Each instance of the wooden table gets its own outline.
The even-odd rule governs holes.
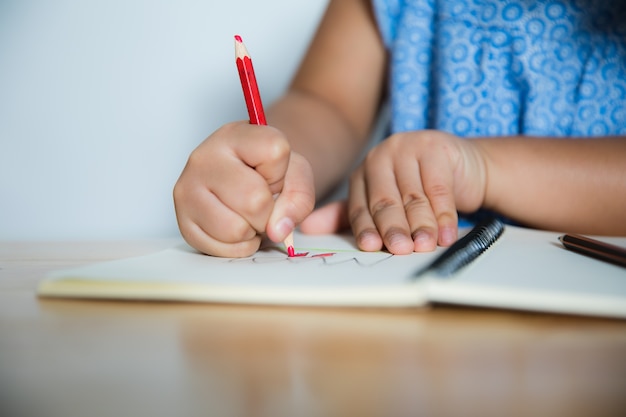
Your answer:
[[[38,299],[34,289],[46,271],[67,266],[148,253],[172,245],[172,240],[140,242],[0,243],[0,416],[91,416],[447,416],[626,416],[626,321],[438,306],[427,309],[378,310],[368,309],[326,309],[166,303],[147,303]]]

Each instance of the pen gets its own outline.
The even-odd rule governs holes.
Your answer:
[[[242,40],[241,36],[235,34],[235,45],[236,63],[238,70],[249,118],[251,124],[260,125],[265,125],[267,124],[261,99],[253,67],[251,58]],[[295,253],[293,239],[293,233],[291,233],[285,238],[284,243],[289,257],[294,257]]]
[[[592,257],[621,266],[626,267],[626,249],[615,245],[613,245],[594,239],[585,236],[573,234],[566,234],[559,237],[560,242],[568,249]]]

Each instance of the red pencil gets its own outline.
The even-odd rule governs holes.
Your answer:
[[[267,125],[262,103],[256,79],[252,61],[246,47],[243,43],[242,39],[239,35],[235,35],[235,43],[236,63],[238,70],[244,96],[251,124],[260,125]]]
[[[244,96],[251,124],[260,125],[267,125],[260,94],[257,83],[251,58],[242,40],[241,36],[235,34],[235,45],[236,63],[238,70]],[[293,235],[291,232],[285,239],[284,243],[289,257],[296,256],[293,244]]]

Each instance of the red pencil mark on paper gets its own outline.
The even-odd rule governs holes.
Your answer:
[[[293,257],[303,257],[307,256],[309,252],[306,252],[296,253],[294,247],[292,246],[288,246],[287,249],[288,257],[292,258]]]
[[[255,256],[247,258],[237,258],[227,259],[224,261],[229,263],[258,264],[285,264],[283,263],[295,264],[314,263],[312,264],[328,267],[354,263],[360,267],[373,267],[394,257],[394,255],[387,253],[365,253],[355,252],[354,255],[343,256],[344,254],[333,252],[314,253],[309,252],[295,253],[299,255],[292,258],[286,257],[281,249],[275,248],[267,248]],[[268,256],[268,249],[279,253],[272,256]]]

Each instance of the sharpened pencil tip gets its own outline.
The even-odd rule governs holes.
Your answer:
[[[241,43],[243,42],[241,36],[239,35],[235,35],[234,37],[237,42]]]

